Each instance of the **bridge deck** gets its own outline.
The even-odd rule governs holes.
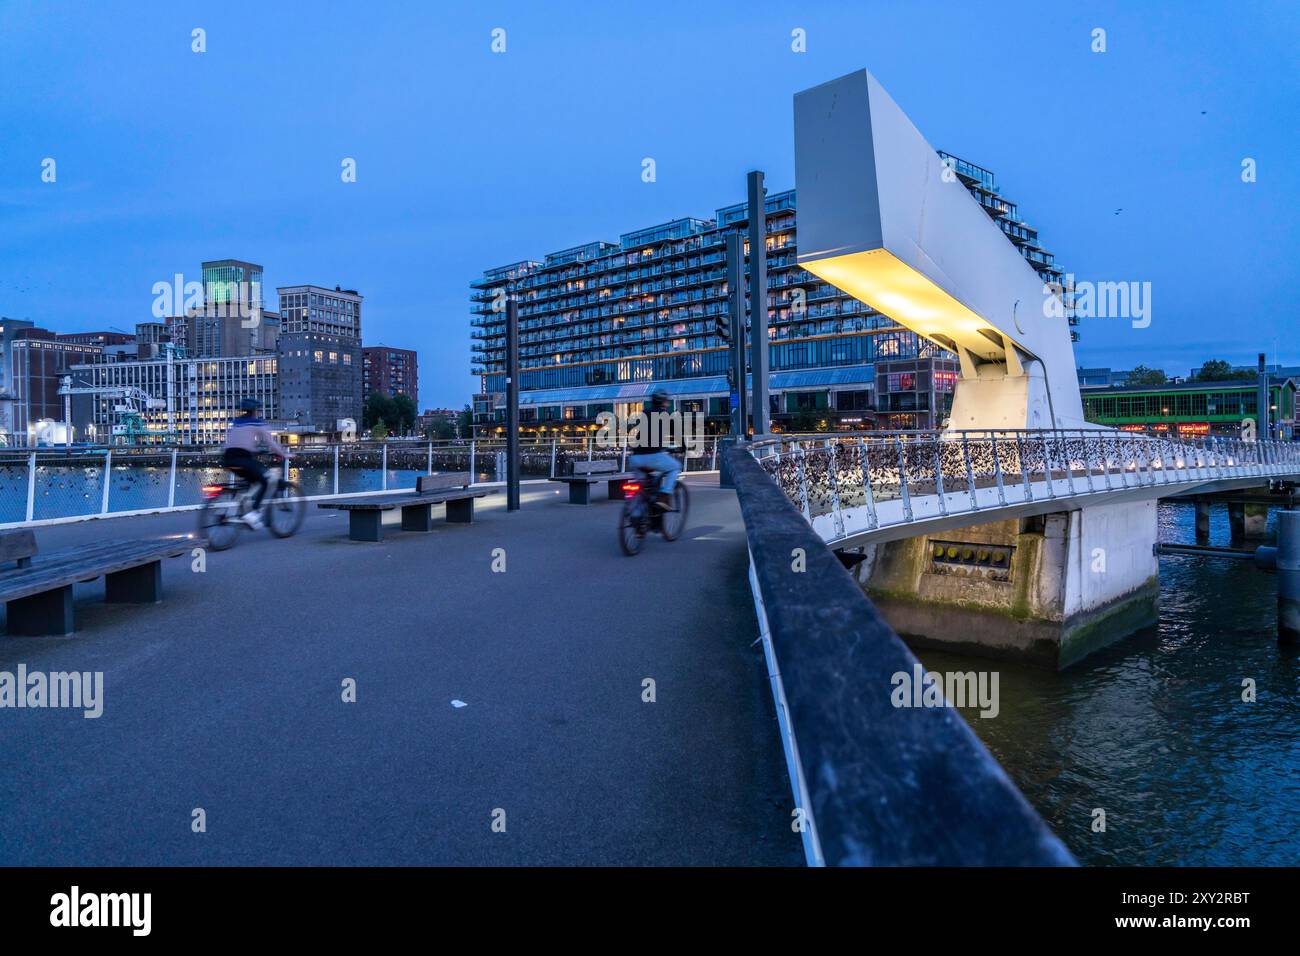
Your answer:
[[[803,851],[789,824],[791,798],[747,586],[745,538],[734,496],[697,477],[686,537],[671,546],[655,538],[635,560],[618,553],[614,505],[573,510],[552,487],[525,486],[521,513],[507,514],[500,493],[485,500],[474,525],[436,524],[432,533],[395,535],[378,545],[351,543],[341,514],[311,509],[300,535],[286,542],[246,532],[231,551],[208,555],[206,573],[192,573],[188,557],[165,563],[163,604],[145,608],[102,604],[102,584],[77,585],[79,633],[73,638],[0,638],[0,671],[104,671],[104,713],[96,720],[70,710],[0,709],[0,864],[799,864]],[[37,528],[42,549],[104,539],[188,532],[193,513]],[[356,679],[358,703],[341,702],[341,681]],[[207,833],[191,833],[191,811],[206,810]],[[645,677],[657,681],[657,703],[640,700]],[[506,573],[491,571],[493,548],[505,548]],[[506,833],[491,832],[494,809],[506,811]]]

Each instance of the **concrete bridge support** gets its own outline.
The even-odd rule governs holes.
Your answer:
[[[1210,502],[1199,498],[1195,503],[1195,537],[1198,544],[1208,544],[1210,536],[1210,529],[1211,507]]]
[[[1026,658],[1058,669],[1157,621],[1158,561],[1152,550],[1157,538],[1155,501],[1094,506],[1032,518],[1007,520],[877,546],[873,559],[860,565],[859,578],[870,597],[896,631],[917,646],[936,646],[985,656]]]
[[[1260,540],[1266,537],[1269,511],[1268,505],[1245,502],[1230,502],[1228,508],[1231,536],[1234,542],[1246,540]]]
[[[1246,540],[1259,540],[1266,537],[1269,512],[1269,506],[1265,504],[1245,503],[1244,508],[1244,532]]]

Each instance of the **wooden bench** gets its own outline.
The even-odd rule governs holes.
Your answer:
[[[470,472],[452,472],[443,474],[419,476],[415,490],[387,494],[335,499],[317,504],[320,508],[346,511],[349,515],[349,539],[358,541],[379,542],[383,537],[382,513],[401,507],[401,528],[405,531],[432,531],[432,505],[446,504],[446,520],[451,523],[472,523],[474,499],[486,496],[487,490],[470,488]]]
[[[585,505],[590,503],[591,487],[602,482],[608,482],[608,495],[611,500],[623,498],[622,483],[636,477],[636,473],[632,471],[622,471],[617,460],[596,460],[594,461],[574,461],[571,475],[553,477],[548,480],[567,484],[569,489],[569,503]]]
[[[200,539],[176,538],[135,541],[110,541],[38,555],[34,533],[27,530],[0,533],[0,563],[17,562],[15,567],[0,570],[0,599],[6,603],[8,635],[68,635],[75,631],[72,585],[105,577],[105,601],[112,603],[160,603],[162,599],[161,558],[179,556],[204,543]]]

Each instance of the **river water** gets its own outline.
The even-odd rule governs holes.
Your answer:
[[[1300,652],[1277,644],[1275,579],[1247,562],[1164,556],[1160,560],[1160,624],[1116,644],[1063,673],[925,650],[919,653],[926,667],[938,671],[998,669],[1001,713],[983,720],[973,708],[962,713],[1032,804],[1084,865],[1295,865],[1300,862]],[[1161,541],[1195,543],[1192,505],[1161,503],[1159,519]],[[1212,513],[1210,544],[1230,544],[1226,507]],[[1245,678],[1255,680],[1256,702],[1242,701]],[[1105,832],[1094,831],[1094,809],[1105,810]]]

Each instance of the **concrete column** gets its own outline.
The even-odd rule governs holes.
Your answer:
[[[1245,538],[1255,540],[1266,537],[1269,508],[1268,504],[1258,504],[1248,503],[1244,505],[1243,521]]]
[[[1300,643],[1300,511],[1294,510],[1279,511],[1278,524],[1276,570],[1278,601],[1278,638],[1280,642],[1288,644]]]
[[[1232,542],[1239,542],[1245,538],[1245,503],[1229,502],[1227,506],[1230,526],[1230,534]]]
[[[1210,535],[1210,521],[1211,507],[1209,502],[1197,499],[1195,503],[1195,530],[1196,542],[1203,545],[1208,544]]]
[[[1014,519],[946,531],[933,535],[879,545],[864,584],[869,596],[896,631],[913,646],[938,646],[983,656],[1020,657],[1061,668],[1158,620],[1159,563],[1152,550],[1158,534],[1155,501],[1090,506],[1079,511],[1051,514],[1026,526]],[[933,556],[936,544],[952,548],[961,561],[937,562]]]

